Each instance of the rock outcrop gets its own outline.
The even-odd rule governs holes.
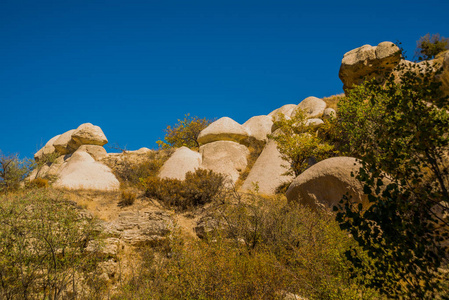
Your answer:
[[[168,178],[173,179],[184,180],[186,172],[193,172],[201,166],[202,160],[201,154],[186,147],[182,147],[177,149],[164,164],[161,169],[158,175],[161,178]]]
[[[301,101],[297,106],[295,110],[301,110],[305,113],[307,118],[320,118],[323,114],[323,113],[326,108],[326,104],[323,100],[316,97],[310,96]]]
[[[249,151],[247,147],[236,142],[230,141],[216,141],[200,146],[199,150],[202,156],[202,168],[208,169],[218,173],[226,175],[235,183],[239,177],[240,172],[246,168],[247,164],[247,156],[249,155]]]
[[[279,118],[279,115],[282,114],[287,118],[290,118],[297,107],[297,105],[293,104],[287,104],[269,113],[267,116],[273,118],[276,122]]]
[[[260,141],[267,141],[267,134],[271,134],[271,130],[273,123],[272,118],[268,116],[262,115],[260,116],[255,116],[246,121],[242,126],[246,129],[249,134],[250,137]]]
[[[102,146],[108,141],[100,127],[86,123],[81,125],[76,129],[68,131],[51,139],[46,145],[34,155],[37,162],[45,155],[54,155],[59,156],[54,160],[49,162],[33,172],[29,178],[31,180],[36,178],[51,177],[56,177],[57,179],[54,184],[55,187],[61,187],[75,189],[115,190],[119,188],[119,183],[109,167],[100,162],[109,155]]]
[[[74,189],[84,189],[107,190],[117,190],[120,186],[119,182],[112,172],[110,168],[103,164],[95,161],[95,160],[89,153],[82,151],[77,151],[59,167],[57,174],[58,178],[55,182],[53,186],[58,187]]]
[[[37,162],[38,161],[44,156],[50,155],[54,153],[55,151],[54,143],[60,136],[61,135],[57,135],[49,140],[43,147],[34,154],[34,158]]]
[[[355,85],[361,84],[366,79],[376,78],[380,79],[393,70],[399,63],[401,59],[400,48],[391,42],[382,42],[376,46],[366,45],[347,52],[343,57],[339,73],[339,76],[344,85],[342,89],[346,90],[351,88]]]
[[[138,211],[125,211],[120,213],[116,219],[110,222],[104,222],[102,226],[105,232],[116,238],[135,246],[150,245],[157,243],[164,239],[173,228],[174,224],[171,215],[164,211],[144,210]]]
[[[351,173],[357,173],[360,167],[360,163],[354,158],[348,157],[334,157],[319,162],[312,166],[297,177],[294,180],[288,189],[286,195],[288,200],[297,202],[308,205],[314,209],[322,208],[332,210],[339,202],[345,194],[349,195],[352,201],[367,204],[367,197],[363,192],[363,187],[357,179],[351,176]]]
[[[242,191],[249,191],[254,190],[256,184],[260,193],[271,195],[275,193],[277,187],[293,179],[294,177],[282,175],[289,170],[283,166],[288,163],[282,159],[277,147],[276,142],[270,139],[267,144],[256,161],[244,183],[241,188]]]
[[[198,137],[198,142],[202,145],[213,142],[218,141],[233,141],[239,143],[246,143],[249,135],[246,129],[241,125],[235,121],[228,117],[223,117],[212,123],[206,128],[202,130]]]

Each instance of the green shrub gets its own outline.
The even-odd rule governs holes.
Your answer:
[[[191,148],[199,148],[198,137],[201,131],[207,127],[212,121],[205,118],[194,117],[190,117],[190,114],[186,114],[183,120],[178,119],[178,123],[173,126],[169,126],[164,130],[166,134],[164,139],[165,141],[160,140],[156,142],[160,147],[165,148],[178,148],[184,146]]]
[[[0,193],[19,189],[21,183],[28,175],[31,170],[32,166],[32,162],[28,159],[19,159],[17,154],[7,156],[3,154],[0,149]]]
[[[222,193],[225,187],[225,177],[210,170],[198,169],[194,172],[188,172],[183,181],[175,179],[162,179],[155,177],[150,177],[142,181],[146,189],[145,195],[148,197],[154,197],[160,200],[166,205],[170,207],[174,207],[178,209],[183,210],[203,205],[210,202]]]
[[[212,214],[219,224],[204,240],[191,240],[184,238],[177,231],[171,236],[169,254],[162,257],[160,253],[153,251],[145,252],[139,274],[122,288],[116,299],[284,299],[288,293],[299,295],[308,299],[380,299],[369,289],[358,286],[356,280],[351,278],[350,265],[346,259],[343,252],[355,243],[347,234],[339,229],[332,216],[319,214],[303,207],[288,205],[284,198],[263,198],[255,195],[253,198],[239,200],[231,197],[221,205],[216,206],[216,211]]]
[[[415,56],[420,60],[429,60],[435,58],[436,55],[444,51],[449,50],[449,39],[444,37],[440,37],[439,33],[431,35],[429,33],[417,40],[417,47],[415,51]]]
[[[81,278],[88,279],[90,274],[95,268],[98,261],[95,251],[86,253],[85,248],[89,241],[97,236],[98,228],[95,228],[95,219],[82,217],[73,203],[59,198],[46,189],[42,189],[13,195],[5,195],[0,197],[0,299],[58,299],[69,293],[79,295],[81,299],[87,292],[84,288],[80,288]]]
[[[167,159],[169,158],[173,151],[169,149],[166,150],[152,151],[147,154],[142,155],[138,155],[124,151],[122,154],[122,158],[114,161],[109,159],[105,160],[105,162],[113,171],[116,176],[123,186],[141,187],[141,179],[151,177],[155,177]]]
[[[138,195],[134,192],[130,190],[122,190],[121,195],[121,199],[118,203],[119,206],[128,206],[133,205],[137,196]]]

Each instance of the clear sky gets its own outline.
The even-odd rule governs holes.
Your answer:
[[[417,39],[428,33],[438,33],[449,38],[449,0],[407,1],[385,0],[371,1],[298,1],[170,0],[124,1],[110,0],[53,0],[0,0],[0,149],[5,153],[20,153],[20,157],[30,157],[50,138],[87,122],[100,125],[110,142],[132,150],[142,147],[156,148],[155,140],[164,136],[163,129],[188,113],[202,117],[215,118],[227,116],[241,123],[253,116],[266,114],[285,104],[296,104],[308,96],[322,97],[342,93],[342,83],[337,77],[343,53],[366,44],[376,45],[383,41],[401,42],[409,57],[412,58]]]

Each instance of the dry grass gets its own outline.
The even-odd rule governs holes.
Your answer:
[[[326,102],[327,106],[327,108],[331,108],[337,111],[337,104],[345,95],[343,92],[342,94],[334,95],[327,97],[322,98],[322,100]]]

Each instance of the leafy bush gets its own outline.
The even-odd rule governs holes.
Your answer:
[[[31,170],[32,166],[32,162],[28,159],[20,160],[17,154],[6,156],[0,150],[0,193],[19,189],[21,183],[28,175]]]
[[[83,289],[79,288],[80,278],[89,278],[89,273],[95,268],[97,261],[96,252],[86,253],[84,249],[89,241],[97,236],[94,219],[83,218],[73,203],[62,200],[55,196],[48,190],[33,190],[28,193],[0,196],[0,203],[0,274],[0,299],[59,299],[68,293],[82,297],[83,293],[88,292]]]
[[[223,192],[225,185],[225,177],[210,170],[198,169],[194,172],[188,172],[185,177],[184,181],[173,179],[162,179],[155,177],[150,177],[142,181],[144,186],[146,187],[146,197],[154,197],[162,201],[165,205],[183,210],[208,203]]]
[[[40,178],[34,178],[28,185],[29,187],[40,188],[48,188],[49,186],[49,181],[48,179]]]
[[[429,33],[417,40],[417,47],[415,51],[415,56],[420,60],[429,60],[435,58],[436,55],[446,50],[449,50],[449,38],[441,37],[438,33],[431,35]]]
[[[178,123],[173,126],[173,127],[169,125],[165,130],[165,142],[161,140],[157,141],[159,146],[165,148],[171,148],[173,147],[178,148],[184,146],[191,148],[199,148],[198,137],[201,131],[207,127],[212,121],[205,118],[200,118],[196,116],[191,118],[189,114],[186,114],[183,120],[178,119]]]
[[[125,151],[121,154],[121,158],[113,161],[109,158],[104,161],[111,168],[118,179],[124,186],[140,187],[141,179],[151,177],[155,177],[165,162],[170,156],[172,154],[172,150],[161,150],[157,151],[152,151],[146,154],[137,155],[133,153],[129,153]]]
[[[121,199],[118,204],[120,206],[129,206],[133,204],[134,204],[137,194],[134,192],[130,190],[122,190],[121,195]]]
[[[162,258],[159,252],[148,251],[142,259],[141,273],[128,284],[123,287],[116,299],[285,299],[286,294],[295,294],[311,299],[376,299],[376,294],[371,290],[357,285],[356,279],[351,279],[349,270],[350,266],[343,253],[355,242],[339,228],[331,215],[322,215],[305,208],[287,204],[284,198],[271,199],[254,196],[254,198],[237,200],[233,196],[220,205],[216,206],[213,215],[218,225],[205,240],[187,240],[175,231],[170,240],[169,254]]]
[[[334,155],[334,146],[321,139],[315,127],[306,125],[306,114],[299,109],[290,120],[281,114],[278,120],[275,121],[273,126],[278,128],[273,134],[269,135],[270,138],[276,141],[278,149],[281,154],[282,159],[289,163],[289,170],[286,174],[297,176],[303,172],[309,166],[308,159],[313,158],[316,162]]]

